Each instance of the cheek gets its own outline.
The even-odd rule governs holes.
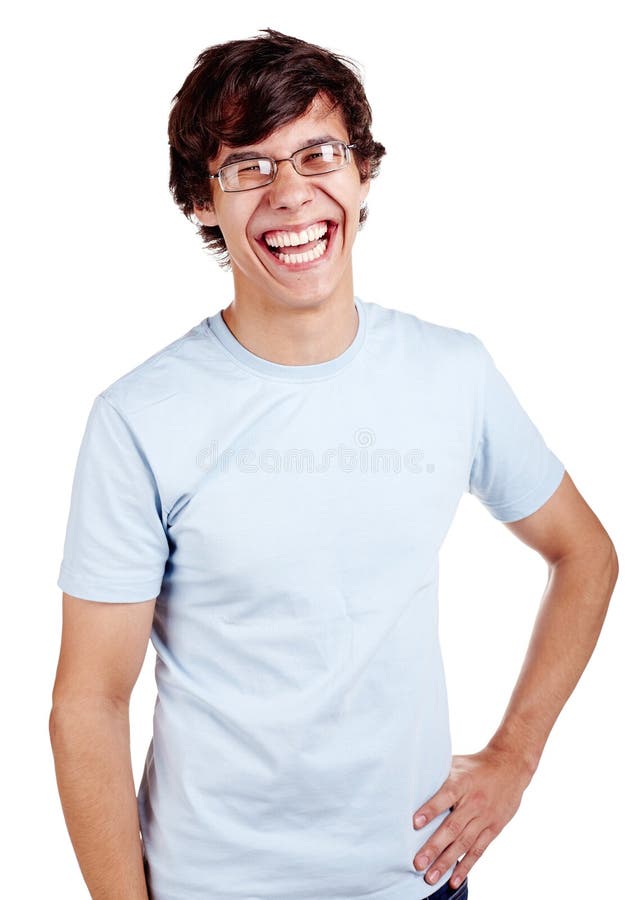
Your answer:
[[[250,243],[246,231],[246,225],[231,221],[223,224],[222,231],[223,235],[229,250],[235,255],[242,254],[244,247]]]
[[[250,238],[246,230],[247,226],[246,221],[239,223],[231,222],[227,231],[223,231],[224,238],[230,255],[239,268],[247,267],[252,265],[254,261],[252,256],[256,256],[255,249],[255,242],[254,238]]]

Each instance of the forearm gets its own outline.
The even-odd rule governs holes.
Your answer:
[[[510,752],[521,761],[524,771],[531,779],[537,767],[549,734],[561,710],[574,689],[592,654],[602,627],[617,576],[618,566],[613,545],[605,545],[563,558],[552,565],[522,669],[502,721],[488,745]]]
[[[50,734],[54,757],[58,788],[68,831],[84,878],[93,900],[149,900],[144,873],[137,807],[130,754],[128,709],[107,703],[67,701],[53,708],[50,718]]]

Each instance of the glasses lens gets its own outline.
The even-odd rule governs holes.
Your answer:
[[[273,160],[265,158],[259,159],[246,159],[221,168],[221,178],[224,190],[231,191],[240,191],[255,188],[267,184],[272,180],[273,172]]]
[[[297,167],[301,174],[310,175],[322,174],[344,167],[348,161],[346,146],[340,141],[335,141],[305,148],[295,156]]]

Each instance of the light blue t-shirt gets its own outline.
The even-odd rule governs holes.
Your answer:
[[[151,898],[163,900],[422,900],[449,879],[454,866],[433,886],[413,866],[414,855],[448,813],[416,832],[411,816],[448,777],[452,755],[445,680],[438,634],[438,552],[464,492],[473,493],[500,522],[514,521],[535,512],[557,489],[565,468],[544,441],[478,337],[355,297],[359,328],[351,344],[335,359],[314,365],[286,366],[255,356],[236,339],[218,311],[103,390],[93,402],[78,455],[58,586],[66,593],[94,601],[134,603],[157,597],[151,640],[156,652],[157,695],[153,735],[137,797]]]

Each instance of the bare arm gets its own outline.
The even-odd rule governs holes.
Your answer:
[[[592,654],[601,631],[618,574],[617,554],[610,538],[601,523],[580,495],[569,475],[565,473],[562,483],[552,498],[536,514],[506,525],[518,538],[543,556],[549,567],[548,579],[522,669],[502,721],[489,744],[513,752],[522,762],[527,772],[534,774],[553,725],[580,678]]]
[[[148,900],[129,743],[129,699],[143,662],[151,630],[155,599],[139,603],[111,603],[80,599],[64,593],[62,638],[49,724],[58,787],[66,823],[80,868],[93,900]]]
[[[559,487],[539,511],[506,526],[522,541],[537,551],[548,562],[549,576],[522,668],[502,721],[489,743],[478,753],[454,756],[450,774],[437,793],[414,813],[414,827],[422,827],[446,809],[450,813],[417,852],[413,862],[418,871],[426,870],[425,881],[435,883],[453,863],[457,863],[449,883],[455,888],[517,811],[523,793],[533,777],[551,729],[589,661],[601,630],[619,571],[615,548],[601,523],[579,493],[566,471]]]

